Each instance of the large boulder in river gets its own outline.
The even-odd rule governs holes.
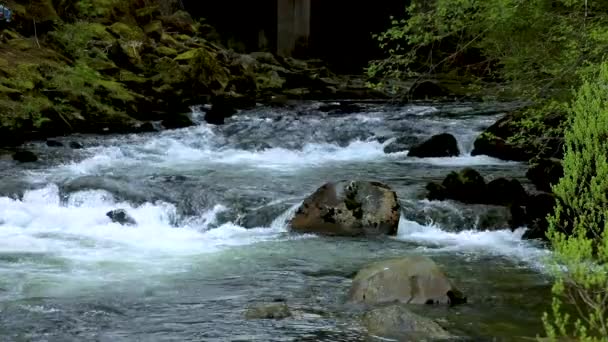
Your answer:
[[[403,341],[420,341],[429,339],[440,339],[449,338],[450,334],[447,332],[433,320],[421,316],[412,312],[402,304],[392,304],[385,306],[379,307],[365,313],[362,319],[363,324],[371,335]]]
[[[291,226],[294,231],[309,233],[316,233],[328,235],[347,236],[374,235],[382,234],[393,235],[397,233],[400,216],[400,206],[396,193],[386,185],[378,182],[358,181],[340,181],[333,183],[327,183],[306,199],[300,207],[291,221]]]
[[[434,136],[421,144],[415,146],[410,149],[408,156],[413,157],[425,158],[428,157],[445,157],[458,156],[460,152],[458,148],[458,144],[456,139],[452,134],[442,133]]]
[[[373,263],[360,270],[355,277],[349,293],[349,301],[356,304],[372,305],[397,301],[406,304],[447,304],[454,305],[466,302],[466,297],[457,289],[453,285],[437,264],[427,257],[410,256]]]

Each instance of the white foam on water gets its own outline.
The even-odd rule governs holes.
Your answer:
[[[423,225],[416,222],[407,220],[402,217],[399,223],[398,235],[395,239],[436,247],[428,250],[440,252],[463,252],[480,253],[508,257],[526,263],[532,267],[540,270],[544,269],[544,259],[550,252],[532,241],[523,240],[524,228],[513,230],[508,229],[489,231],[466,230],[458,232],[448,232],[433,224]]]
[[[171,223],[175,221],[176,207],[164,202],[146,203],[139,206],[115,201],[111,194],[100,190],[73,193],[62,203],[57,185],[49,185],[43,188],[26,192],[21,201],[0,196],[0,255],[29,255],[37,260],[26,263],[30,270],[39,274],[65,274],[67,266],[72,276],[88,278],[126,278],[174,271],[186,267],[190,257],[219,251],[227,247],[252,244],[258,242],[277,239],[285,232],[286,219],[279,220],[270,227],[247,229],[228,222],[210,230],[209,225],[215,224],[217,215],[226,209],[221,205],[217,205],[199,217],[176,227]],[[106,212],[119,208],[125,209],[138,223],[134,226],[123,226],[111,221]],[[0,277],[5,278],[16,270],[27,271],[24,265],[4,264],[0,268]],[[54,265],[50,259],[64,261],[59,265]],[[293,215],[289,211],[280,217]]]
[[[484,155],[472,156],[463,155],[461,156],[434,158],[426,158],[408,157],[400,160],[400,162],[418,164],[430,164],[440,166],[454,166],[458,167],[488,165],[517,165],[521,163],[513,161],[507,161]],[[390,155],[397,155],[394,153]]]
[[[121,169],[127,169],[153,167],[185,170],[193,167],[198,169],[203,165],[238,165],[242,167],[254,169],[271,169],[277,171],[288,172],[300,170],[307,167],[325,166],[329,163],[378,161],[389,157],[383,151],[385,145],[376,141],[366,141],[356,140],[345,146],[328,143],[309,143],[297,150],[278,147],[255,151],[231,148],[218,148],[209,143],[192,138],[184,139],[171,136],[162,136],[143,141],[135,141],[128,143],[123,143],[118,146],[89,148],[83,152],[90,156],[82,160],[62,165],[48,170],[31,172],[31,180],[38,180],[44,176],[61,177],[68,177],[101,174],[111,174]]]

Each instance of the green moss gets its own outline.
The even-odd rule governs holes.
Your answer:
[[[19,64],[16,68],[12,70],[11,77],[6,78],[0,81],[0,84],[4,84],[6,86],[20,91],[24,91],[33,90],[39,82],[43,81],[43,78],[39,71],[39,65],[33,64]]]
[[[174,58],[174,60],[179,61],[189,61],[197,57],[197,56],[202,49],[192,49],[181,54]]]
[[[135,73],[125,70],[121,70],[119,76],[119,78],[120,82],[129,83],[135,83],[142,84],[148,81],[147,80],[146,78],[135,74]]]
[[[160,38],[162,36],[163,32],[163,27],[161,22],[157,20],[155,20],[147,24],[144,28],[144,32],[148,35],[156,39]]]
[[[28,95],[19,101],[14,101],[0,98],[0,108],[3,108],[0,112],[0,126],[6,127],[12,130],[23,128],[30,129],[35,128],[39,128],[46,122],[50,121],[50,119],[44,116],[44,112],[48,110],[52,107],[52,103],[48,98],[41,96]]]
[[[169,46],[179,46],[179,44],[173,37],[166,33],[164,33],[161,35],[160,42],[163,44]]]
[[[55,31],[51,32],[51,36],[56,43],[69,55],[75,58],[85,56],[90,48],[94,46],[110,46],[116,39],[106,30],[106,26],[98,23],[82,22],[77,22],[73,24],[66,24]]]
[[[29,50],[36,47],[35,43],[30,39],[27,39],[24,38],[20,39],[13,39],[9,41],[8,40],[8,44],[11,48],[23,51]]]
[[[131,26],[121,22],[117,22],[108,28],[108,30],[117,36],[121,38],[126,40],[139,41],[143,41],[145,38],[144,32],[140,28],[136,26]]]
[[[157,6],[147,6],[136,10],[136,16],[140,18],[151,17],[159,14],[159,7]]]
[[[80,16],[93,19],[111,19],[111,17],[120,13],[124,13],[128,12],[129,1],[121,0],[78,0],[75,4],[75,8]]]
[[[6,29],[2,31],[2,34],[6,37],[10,39],[19,39],[24,38],[16,32],[15,32],[11,30]]]
[[[178,41],[184,42],[189,41],[193,38],[191,36],[184,34],[180,34],[175,37]]]
[[[5,85],[0,84],[0,94],[19,94],[22,93],[18,90],[4,86]]]
[[[174,49],[169,47],[161,46],[155,49],[155,54],[156,54],[160,56],[166,56],[171,57],[176,56],[178,52]]]

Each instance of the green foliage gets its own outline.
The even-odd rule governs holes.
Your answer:
[[[128,9],[128,5],[129,1],[125,0],[80,0],[75,3],[75,8],[82,17],[93,19],[104,18],[108,18],[112,16],[121,12],[125,13]]]
[[[91,48],[96,47],[108,48],[114,40],[111,34],[106,30],[106,26],[97,23],[85,22],[76,22],[72,24],[66,24],[54,31],[50,33],[55,42],[60,45],[63,51],[74,58],[78,58],[86,56]]]
[[[577,92],[570,109],[571,113],[571,125],[566,131],[566,152],[563,163],[564,167],[564,176],[553,190],[559,200],[554,215],[549,218],[550,226],[548,235],[555,251],[556,263],[566,269],[556,271],[557,281],[553,287],[554,297],[551,315],[545,314],[544,321],[547,332],[552,339],[565,336],[588,342],[608,341],[608,149],[608,64],[603,62],[596,77],[586,80]],[[577,314],[573,316],[564,312],[564,305],[575,305]]]
[[[376,82],[386,77],[409,77],[428,72],[444,72],[457,68],[461,74],[466,73],[481,77],[507,80],[517,93],[534,98],[538,97],[569,100],[571,87],[580,85],[581,76],[592,72],[608,51],[608,3],[600,1],[570,0],[439,0],[432,1],[414,0],[407,10],[408,19],[399,20],[393,19],[389,29],[376,36],[380,45],[389,55],[386,59],[373,62],[368,69],[369,76]]]

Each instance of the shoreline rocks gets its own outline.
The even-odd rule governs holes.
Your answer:
[[[316,233],[324,235],[345,236],[380,235],[396,235],[400,216],[400,205],[395,192],[386,185],[378,182],[358,181],[343,181],[327,183],[318,189],[311,195],[306,198],[290,222],[290,226],[293,231],[305,233]]]

